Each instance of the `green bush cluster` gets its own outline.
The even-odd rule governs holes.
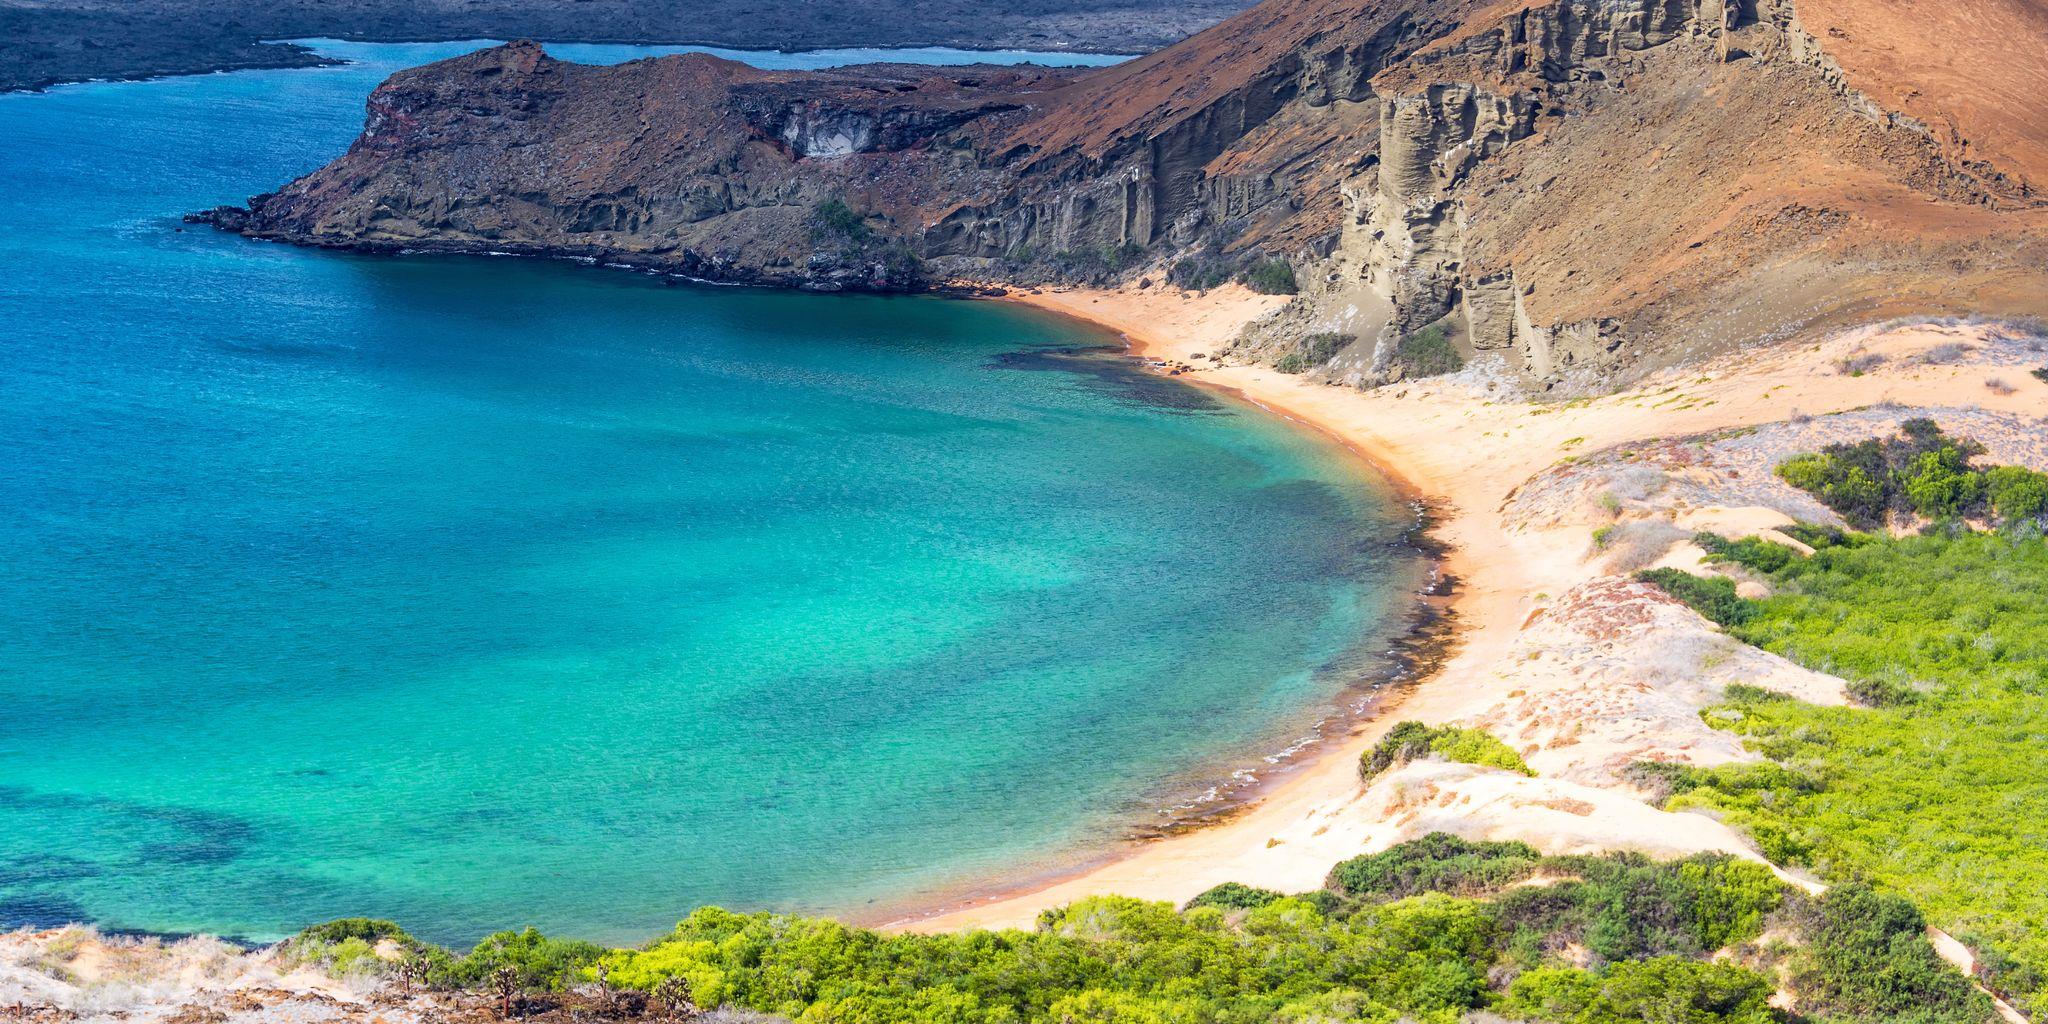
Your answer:
[[[1769,575],[1777,593],[1754,603],[1730,633],[1802,664],[1842,677],[1863,708],[1818,707],[1753,690],[1730,692],[1730,706],[1709,712],[1708,721],[1738,732],[1773,763],[1705,769],[1643,769],[1644,779],[1667,784],[1672,808],[1705,807],[1750,832],[1774,861],[1811,867],[1834,880],[1863,879],[1910,898],[1942,927],[1973,942],[1990,983],[2043,1014],[2048,1009],[2048,884],[2048,677],[2048,546],[2035,530],[1986,533],[1946,530],[1911,537],[1807,535],[1824,541],[1810,557],[1791,559]]]
[[[1938,956],[1924,937],[1925,919],[1912,903],[1898,896],[1881,893],[1857,882],[1834,887],[1806,911],[1803,931],[1812,938],[1812,949],[1792,973],[1792,987],[1805,1003],[1828,1006],[1832,1018],[1857,1021],[1926,1022],[1997,1019],[1988,998]]]
[[[281,951],[286,960],[293,963],[315,966],[337,977],[380,973],[386,964],[377,951],[378,944],[391,939],[407,949],[416,945],[400,926],[389,920],[356,917],[335,920],[308,928],[286,942]]]
[[[1283,373],[1296,374],[1326,363],[1345,347],[1355,340],[1353,336],[1337,332],[1320,332],[1304,337],[1297,350],[1282,357],[1275,362],[1275,369]]]
[[[1775,1022],[1783,1019],[1768,1003],[1774,990],[1769,980],[1753,971],[1730,965],[1667,957],[1636,963],[1619,964],[1603,974],[1550,968],[1526,972],[1515,978],[1499,1011],[1509,1017],[1580,1024],[1622,1024],[1707,1021]]]
[[[1183,910],[1206,906],[1227,909],[1255,909],[1285,898],[1285,894],[1273,890],[1249,886],[1235,882],[1225,882],[1199,894],[1184,905]]]
[[[888,937],[821,921],[705,910],[684,921],[671,936],[642,951],[614,953],[607,961],[614,982],[644,989],[669,976],[686,977],[702,1003],[742,1006],[812,1021],[1111,1021],[1116,1022],[1417,1021],[1447,1024],[1478,1008],[1518,1006],[1500,982],[1520,971],[1547,971],[1555,980],[1596,994],[1571,1016],[1533,1019],[1620,1022],[1634,1007],[1698,1022],[1779,1020],[1709,994],[1739,982],[1769,993],[1769,981],[1754,971],[1706,962],[1709,952],[1755,938],[1785,892],[1763,867],[1715,855],[1661,864],[1638,857],[1540,858],[1522,844],[1469,844],[1441,835],[1376,854],[1379,872],[1356,862],[1332,874],[1382,879],[1369,900],[1361,888],[1342,898],[1291,897],[1243,886],[1219,886],[1177,913],[1166,905],[1113,897],[1092,898],[1043,915],[1036,931]],[[1629,914],[1676,923],[1684,939],[1607,942],[1617,955],[1586,971],[1567,965],[1560,951],[1597,933],[1609,917]],[[1635,982],[1636,949],[1656,949],[1668,993],[1660,999]],[[1541,889],[1503,888],[1538,868],[1569,877]],[[1522,869],[1480,881],[1467,873],[1478,862],[1516,862]],[[1523,891],[1553,894],[1543,901],[1509,901]],[[1439,879],[1465,895],[1446,893],[1424,879]]]
[[[1756,936],[1785,899],[1785,890],[1765,865],[1719,855],[1703,855],[1672,862],[1657,862],[1638,854],[1619,853],[1594,857],[1549,857],[1537,862],[1536,872],[1561,879],[1546,885],[1510,887],[1495,898],[1496,913],[1506,933],[1503,943],[1522,966],[1541,965],[1545,949],[1562,940],[1579,946],[1602,961],[1612,963],[1665,956],[1703,957]]]
[[[1521,843],[1474,843],[1438,834],[1337,866],[1330,889],[1294,896],[1232,883],[1212,889],[1183,908],[1119,897],[1094,897],[1042,915],[1035,930],[887,935],[820,919],[704,908],[644,948],[605,950],[528,931],[494,934],[462,957],[416,943],[387,922],[338,922],[306,931],[294,943],[399,941],[428,966],[419,985],[490,989],[502,967],[514,971],[516,989],[558,989],[596,979],[600,963],[609,984],[650,992],[676,978],[696,1003],[780,1014],[799,1024],[1232,1024],[1453,1023],[1481,1010],[1558,1024],[1784,1024],[1787,1016],[1767,1006],[1773,974],[1806,979],[1797,1012],[1824,1021],[1850,1008],[1887,1007],[1922,998],[1938,1012],[1916,1020],[1980,1024],[1961,978],[1943,968],[1890,902],[1878,917],[1807,903],[1761,865],[1718,854],[1660,863],[1638,855],[1543,857]],[[1789,946],[1761,942],[1767,929],[1791,935]]]
[[[1242,257],[1227,255],[1211,250],[1204,250],[1175,261],[1167,272],[1167,281],[1176,287],[1192,291],[1206,291],[1234,280],[1261,294],[1296,294],[1299,288],[1295,270],[1289,261],[1276,258],[1266,258],[1247,261]]]
[[[1178,288],[1191,291],[1205,291],[1218,287],[1235,279],[1242,269],[1240,259],[1206,251],[1178,259],[1168,268],[1167,281]]]
[[[2048,511],[2048,475],[2012,465],[1981,470],[1971,464],[1985,449],[1971,440],[1948,438],[1931,419],[1918,418],[1905,421],[1898,436],[1831,445],[1817,453],[1796,456],[1777,467],[1778,475],[1791,485],[1811,493],[1853,525],[1869,528],[1882,525],[1891,514],[1911,514],[1933,521],[1986,517],[2010,524],[2038,520]]]
[[[1289,262],[1279,259],[1263,259],[1252,263],[1244,269],[1239,278],[1252,291],[1265,295],[1296,294],[1299,289],[1295,270]]]
[[[1780,571],[1799,555],[1794,548],[1758,537],[1748,537],[1732,541],[1710,532],[1702,532],[1695,535],[1694,542],[1705,551],[1708,562],[1728,562],[1741,565],[1753,571],[1766,575]]]
[[[1655,585],[1708,619],[1725,628],[1740,625],[1754,615],[1754,603],[1738,596],[1734,581],[1722,576],[1699,576],[1669,566],[1637,572],[1636,579]]]
[[[281,952],[291,962],[316,966],[339,978],[355,975],[389,975],[406,967],[414,984],[433,989],[483,989],[491,986],[500,968],[510,968],[516,987],[522,990],[560,991],[582,980],[584,973],[608,951],[594,943],[549,938],[533,928],[491,934],[462,956],[418,940],[389,920],[347,918],[312,926],[283,943]],[[393,960],[381,956],[376,947],[388,942],[396,946]]]
[[[1496,891],[1534,875],[1542,858],[1535,849],[1521,842],[1473,842],[1443,833],[1436,833],[1379,853],[1352,858],[1331,869],[1325,888],[1345,898],[1377,900],[1398,899],[1429,892],[1470,895]]]
[[[1384,771],[1414,759],[1432,754],[1454,761],[1504,769],[1531,776],[1535,774],[1517,752],[1484,730],[1450,726],[1436,727],[1413,721],[1404,721],[1396,725],[1370,750],[1361,756],[1360,777],[1368,783]]]
[[[1430,377],[1455,372],[1463,368],[1464,360],[1450,341],[1446,329],[1439,323],[1405,335],[1398,342],[1395,354],[1409,377]]]
[[[873,234],[864,215],[854,210],[842,200],[836,197],[821,202],[814,209],[809,221],[814,241],[834,238],[858,242],[866,240]]]
[[[559,991],[583,977],[585,970],[609,952],[605,948],[589,942],[551,938],[530,927],[523,930],[499,932],[484,938],[465,956],[451,962],[445,973],[436,979],[452,987],[476,988],[486,985],[502,967],[511,969],[518,988],[525,990]]]

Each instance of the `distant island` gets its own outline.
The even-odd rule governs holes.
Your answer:
[[[323,60],[307,48],[280,41],[320,37],[384,41],[540,38],[552,41],[708,45],[742,49],[799,50],[844,47],[948,47],[1136,53],[1165,46],[1249,6],[1247,0],[1025,0],[997,5],[911,0],[828,0],[782,3],[728,3],[705,0],[532,0],[470,5],[422,0],[366,0],[289,4],[244,0],[112,0],[0,0],[0,92],[92,79],[131,79],[244,68],[317,66]]]

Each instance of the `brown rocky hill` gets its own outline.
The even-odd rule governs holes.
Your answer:
[[[912,287],[948,276],[1109,278],[1179,260],[1218,265],[1259,253],[1293,261],[1304,295],[1241,342],[1238,352],[1269,359],[1309,351],[1325,376],[1371,384],[1411,373],[1416,338],[1472,356],[1494,352],[1536,385],[1597,388],[1689,355],[1856,320],[1908,314],[2048,315],[2048,6],[2041,0],[1903,0],[1270,0],[1180,44],[1105,71],[877,66],[818,73],[770,73],[698,55],[595,68],[555,62],[533,44],[515,44],[395,75],[372,96],[366,131],[344,158],[219,221],[258,236],[324,245],[577,254],[716,277],[826,287]]]

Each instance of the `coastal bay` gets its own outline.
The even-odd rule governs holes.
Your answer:
[[[9,925],[97,921],[115,927],[276,937],[323,917],[374,912],[452,941],[521,922],[618,941],[642,939],[700,902],[860,914],[1093,856],[1131,828],[1155,828],[1303,739],[1385,674],[1422,561],[1405,543],[1413,512],[1341,449],[1248,407],[1139,372],[1100,331],[1019,308],[921,297],[828,297],[720,288],[552,261],[333,256],[179,229],[176,214],[311,166],[352,133],[361,97],[392,63],[428,59],[447,47],[343,47],[357,66],[68,88],[1,99],[15,207],[0,247],[14,350],[6,381],[11,528],[0,793],[0,906]]]

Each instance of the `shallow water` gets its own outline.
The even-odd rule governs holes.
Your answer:
[[[1403,615],[1417,565],[1398,539],[1411,518],[1382,484],[1328,445],[1247,408],[1133,371],[1077,325],[999,304],[676,287],[639,275],[516,259],[365,259],[177,229],[177,214],[262,191],[342,150],[359,126],[363,96],[390,70],[462,51],[466,44],[321,44],[359,65],[70,87],[0,101],[0,598],[0,926],[86,918],[121,927],[270,937],[335,915],[385,915],[444,942],[524,923],[602,940],[644,939],[700,903],[845,913],[1056,864],[1300,736],[1353,684],[1386,672],[1375,655]]]

